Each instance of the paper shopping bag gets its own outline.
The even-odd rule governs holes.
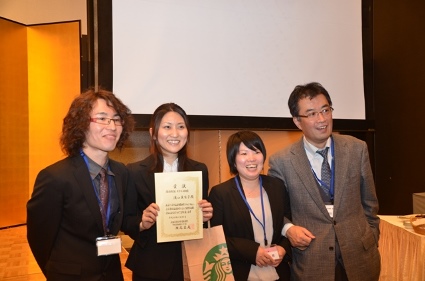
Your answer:
[[[234,279],[228,251],[222,225],[203,229],[203,238],[201,239],[183,241],[182,245],[183,249],[183,262],[185,281],[234,281]]]

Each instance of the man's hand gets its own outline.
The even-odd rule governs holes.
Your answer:
[[[313,239],[315,239],[315,236],[309,231],[306,228],[294,225],[287,230],[286,235],[290,242],[293,247],[297,247],[298,249],[303,250],[307,248],[310,244]]]

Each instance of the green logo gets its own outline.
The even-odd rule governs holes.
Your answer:
[[[210,250],[205,257],[203,265],[203,272],[204,280],[213,281],[225,281],[228,274],[232,274],[232,269],[227,247],[226,243],[222,243],[210,249]]]

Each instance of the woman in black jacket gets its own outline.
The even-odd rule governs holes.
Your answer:
[[[157,108],[152,116],[150,125],[151,145],[151,153],[146,159],[128,165],[130,177],[134,184],[130,191],[134,193],[126,196],[124,220],[122,230],[134,240],[126,265],[133,273],[133,281],[151,281],[158,280],[179,281],[183,280],[182,248],[181,242],[172,242],[158,243],[156,219],[158,214],[159,208],[155,201],[155,184],[154,173],[163,172],[192,171],[202,171],[202,191],[203,195],[199,205],[202,209],[204,223],[212,217],[212,205],[205,200],[208,194],[208,171],[206,165],[191,159],[187,158],[187,143],[189,139],[189,125],[187,115],[181,107],[173,103],[166,103]]]
[[[214,208],[211,226],[219,225],[223,226],[234,276],[236,281],[254,280],[259,281],[289,280],[290,276],[289,264],[291,251],[289,240],[281,235],[285,215],[290,216],[289,204],[287,201],[285,185],[281,180],[261,174],[266,157],[266,150],[262,140],[256,133],[249,131],[240,131],[230,136],[227,143],[227,158],[231,172],[235,177],[212,188],[210,192],[209,199]]]

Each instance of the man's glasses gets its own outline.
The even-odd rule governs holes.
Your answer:
[[[124,123],[124,121],[119,118],[115,118],[99,117],[93,117],[89,119],[91,120],[89,121],[104,125],[108,125],[113,121],[116,126],[122,126]]]
[[[327,117],[331,115],[331,114],[334,109],[335,108],[330,107],[326,107],[328,108],[325,108],[320,111],[315,111],[309,112],[305,115],[298,115],[297,117],[307,118],[310,119],[315,119],[321,114],[324,116],[322,117]]]

